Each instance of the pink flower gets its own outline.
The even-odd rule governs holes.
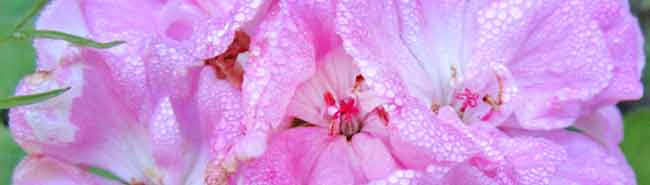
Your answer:
[[[310,32],[325,34],[313,43],[317,52],[317,70],[310,80],[299,87],[289,107],[289,118],[295,117],[302,120],[271,137],[269,150],[258,159],[244,167],[234,182],[246,184],[521,184],[613,183],[634,184],[634,176],[615,144],[620,142],[620,131],[609,135],[604,128],[620,128],[621,121],[615,110],[598,108],[618,101],[640,97],[639,72],[643,65],[638,26],[625,9],[626,5],[615,2],[604,2],[607,6],[582,2],[466,2],[430,2],[408,1],[371,2],[341,1],[336,4],[336,27],[331,22],[333,3],[303,2],[289,3],[289,9],[303,19]],[[515,126],[530,129],[556,129],[565,127],[576,120],[585,133],[599,140],[601,145],[584,136],[563,130],[540,132],[510,129]],[[539,65],[552,56],[561,59],[556,65]],[[343,42],[328,34],[335,27]],[[603,20],[602,14],[615,15],[619,19]],[[554,29],[565,30],[568,34],[553,36]],[[578,153],[587,151],[596,153],[583,159]],[[621,53],[618,47],[636,48],[628,53]],[[632,82],[634,86],[624,88],[620,80]],[[576,172],[576,168],[598,169],[590,172]],[[388,124],[383,127],[379,118],[388,118]],[[338,44],[345,48],[345,52],[338,51]],[[305,12],[324,12],[313,16]],[[346,64],[351,59],[356,65]],[[542,91],[548,88],[557,89],[553,91]],[[552,34],[547,38],[540,35]]]
[[[583,150],[566,142],[594,143],[584,137],[541,136],[527,132],[515,135],[502,132],[510,127],[530,129],[563,129],[578,120],[578,127],[604,145],[585,149],[600,153],[586,160],[597,161],[603,158],[616,159],[610,164],[595,163],[582,166],[597,169],[610,165],[616,166],[615,170],[605,170],[580,174],[580,178],[570,178],[565,182],[634,184],[634,176],[615,145],[620,141],[620,132],[604,132],[608,128],[620,128],[621,121],[615,108],[602,109],[621,100],[635,99],[641,96],[640,72],[643,67],[642,39],[636,20],[630,15],[626,1],[457,1],[385,1],[371,2],[341,1],[338,5],[337,30],[348,53],[359,63],[360,69],[373,89],[398,107],[391,115],[392,126],[410,120],[417,120],[419,124],[404,124],[395,128],[394,140],[404,141],[393,147],[402,164],[415,163],[433,164],[427,167],[418,167],[408,173],[402,171],[386,179],[392,182],[396,178],[413,179],[412,183],[491,184],[542,184],[557,183],[569,169],[582,164],[574,152]],[[426,138],[447,132],[428,125],[445,125],[440,120],[456,123],[455,127],[467,127],[470,140],[460,147],[469,151],[464,153],[440,152],[440,147],[433,147]],[[439,160],[455,154],[456,160]],[[440,146],[455,146],[443,142]]]
[[[129,184],[221,184],[236,168],[238,163],[260,154],[265,150],[266,131],[281,120],[288,100],[303,75],[288,71],[310,71],[310,64],[301,62],[312,56],[308,48],[297,47],[306,37],[299,33],[279,4],[265,1],[190,1],[176,0],[160,2],[138,1],[102,1],[98,0],[76,1],[59,0],[51,3],[39,18],[35,27],[72,33],[101,41],[124,40],[126,44],[106,50],[81,48],[62,41],[37,40],[38,72],[25,78],[18,87],[17,94],[29,94],[69,86],[73,88],[61,96],[39,104],[16,108],[11,111],[11,129],[16,140],[30,155],[18,168],[14,180],[15,184],[71,183],[80,184],[103,184],[109,182],[84,171],[89,167],[98,167],[113,173]],[[276,101],[270,101],[270,97],[277,97]]]
[[[131,184],[529,184],[634,184],[634,176],[617,146],[622,136],[620,112],[613,105],[619,101],[638,98],[642,93],[639,77],[643,65],[642,40],[638,26],[623,1],[608,0],[490,1],[261,1],[174,0],[161,2],[99,1],[57,1],[50,4],[37,23],[38,28],[65,31],[102,41],[125,40],[127,44],[107,50],[98,50],[76,47],[61,41],[36,40],[39,72],[24,78],[16,94],[28,94],[68,86],[73,89],[59,97],[39,104],[11,109],[11,128],[16,140],[30,154],[18,167],[14,176],[14,184],[115,184],[85,171],[89,167],[104,168]],[[563,130],[574,123],[581,133]]]

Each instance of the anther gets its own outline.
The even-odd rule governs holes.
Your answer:
[[[496,75],[496,77],[498,85],[498,90],[497,99],[495,100],[489,95],[485,95],[482,100],[487,104],[491,106],[489,112],[482,116],[481,119],[483,121],[488,121],[503,103],[503,93],[504,95],[503,88],[504,90],[503,79],[498,75]]]
[[[375,109],[379,117],[383,122],[385,126],[388,126],[389,122],[389,116],[387,111],[381,106],[380,106]]]
[[[365,80],[365,78],[361,75],[360,74],[355,77],[355,82],[353,87],[353,91],[354,93],[358,93]]]
[[[452,82],[454,85],[458,83],[458,73],[456,65],[452,65],[450,66],[451,76]]]
[[[328,91],[323,94],[324,102],[325,102],[327,106],[334,106],[336,105],[336,101],[332,93]]]

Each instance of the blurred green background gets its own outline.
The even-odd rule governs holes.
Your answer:
[[[642,100],[633,102],[626,102],[619,105],[624,112],[625,120],[625,138],[621,145],[628,160],[636,172],[639,185],[650,185],[650,96],[647,95],[650,91],[650,70],[645,70],[644,80],[646,88],[646,95]],[[34,60],[35,62],[34,50],[31,46],[31,41],[10,41],[6,42],[0,42],[0,97],[5,97],[11,95],[18,80],[24,75],[31,73],[34,69]],[[15,144],[11,138],[8,130],[4,127],[0,126],[0,184],[9,184],[12,170],[19,160],[24,156],[24,152]],[[13,28],[28,12],[34,4],[34,0],[0,0],[0,38],[3,38],[10,34]],[[633,12],[638,16],[645,33],[646,38],[650,38],[650,0],[630,0]],[[1,110],[0,115],[0,121],[6,122],[6,110]],[[646,53],[650,54],[649,47],[646,46]]]

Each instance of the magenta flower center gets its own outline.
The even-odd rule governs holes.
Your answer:
[[[362,84],[364,80],[363,76],[358,75],[355,80],[355,84],[352,90],[352,95],[338,99],[337,100],[331,92],[327,91],[323,93],[323,99],[326,106],[324,118],[329,121],[329,135],[334,136],[339,135],[346,136],[346,138],[351,139],[353,135],[360,133],[369,116],[376,114],[384,124],[388,124],[388,115],[382,106],[377,106],[371,111],[365,114],[361,112],[360,102],[358,96]]]

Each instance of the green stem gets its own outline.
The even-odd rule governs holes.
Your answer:
[[[66,87],[68,88],[58,89],[46,92],[34,94],[21,96],[15,96],[11,97],[3,98],[0,99],[0,109],[5,109],[13,107],[32,104],[44,101],[57,96],[65,92],[70,89],[70,87]]]
[[[39,0],[36,2],[36,6],[35,6],[30,10],[29,14],[25,17],[18,23],[14,29],[14,31],[17,31],[27,24],[31,20],[48,4],[49,0]]]
[[[25,38],[45,38],[59,40],[63,40],[75,44],[85,46],[102,49],[111,48],[126,42],[122,41],[102,42],[97,42],[90,39],[66,33],[56,31],[48,30],[27,30],[29,31],[18,32],[14,33],[13,37],[18,39]]]

